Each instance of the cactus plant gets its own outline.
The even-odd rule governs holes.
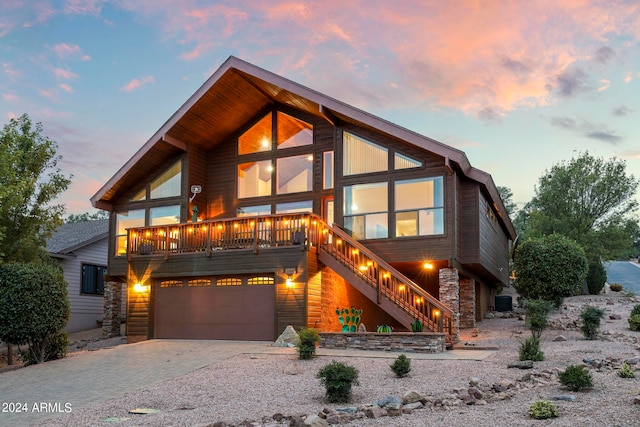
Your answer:
[[[423,332],[424,328],[424,324],[418,319],[416,319],[412,322],[411,327],[413,332]]]
[[[387,325],[380,325],[379,327],[378,325],[377,332],[380,333],[391,333],[392,331],[391,326]]]
[[[336,313],[339,322],[342,326],[342,332],[356,332],[361,318],[362,313],[362,309],[356,309],[353,307],[349,308],[337,308]]]

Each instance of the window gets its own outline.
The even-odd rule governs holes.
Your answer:
[[[249,285],[273,285],[275,282],[274,277],[264,276],[259,276],[257,277],[252,277],[248,278],[247,283]]]
[[[292,147],[296,147],[313,144],[313,126],[310,124],[283,113],[279,112],[277,114],[277,149],[283,149]]]
[[[163,288],[179,287],[183,287],[183,281],[181,280],[161,280],[160,283],[160,287]]]
[[[312,212],[312,206],[313,204],[311,200],[303,201],[285,203],[281,203],[276,205],[276,213],[278,214],[289,213],[293,213]]]
[[[272,148],[272,114],[269,113],[238,138],[238,154],[241,155],[266,151],[270,151]]]
[[[221,278],[216,280],[216,286],[222,287],[223,286],[241,286],[242,284],[242,279],[240,278]]]
[[[176,197],[181,195],[181,161],[178,161],[152,182],[150,186],[150,199],[154,199],[170,197]]]
[[[407,169],[420,167],[422,166],[422,162],[403,155],[399,153],[395,153],[394,158],[394,169],[397,170]]]
[[[175,205],[173,206],[164,206],[160,207],[150,208],[150,224],[151,226],[172,224],[176,224],[180,223],[180,205]]]
[[[127,251],[127,234],[126,229],[136,227],[145,227],[145,209],[139,209],[122,212],[118,212],[116,215],[116,236],[115,251],[116,255],[125,255]]]
[[[270,160],[262,161],[242,163],[238,165],[238,198],[243,198],[263,196],[267,196],[271,195],[271,177],[273,168]]]
[[[285,194],[309,191],[312,191],[313,173],[313,157],[310,153],[309,155],[304,155],[280,158],[277,159],[276,176],[277,194]]]
[[[377,183],[348,186],[344,188],[344,225],[345,229],[349,230],[354,238],[360,239],[384,238],[388,237],[388,182]]]
[[[237,216],[240,217],[254,216],[267,215],[271,215],[271,205],[259,205],[255,206],[249,206],[241,207],[237,208]]]
[[[333,180],[334,182],[334,151],[328,151],[323,153],[323,189],[332,189],[334,185]]]
[[[443,177],[437,177],[400,181],[395,182],[396,237],[435,235],[444,234],[444,216]]]
[[[145,201],[146,199],[146,188],[144,188],[133,196],[131,199],[131,201]]]
[[[189,280],[188,281],[188,287],[206,287],[211,286],[212,282],[211,279],[191,279]]]
[[[103,266],[99,266],[87,264],[82,264],[82,273],[81,294],[87,294],[104,295],[104,279],[106,274],[107,268]]]
[[[343,173],[345,176],[350,175],[379,172],[388,170],[388,149],[347,132],[343,132]]]

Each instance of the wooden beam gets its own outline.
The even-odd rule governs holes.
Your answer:
[[[338,120],[331,110],[330,110],[322,104],[319,104],[319,111],[322,116],[333,126],[336,127],[338,122]]]
[[[171,145],[176,147],[186,152],[187,150],[187,144],[184,142],[176,138],[171,136],[166,133],[165,132],[162,136],[162,141],[166,142]]]

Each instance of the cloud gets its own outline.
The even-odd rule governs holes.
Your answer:
[[[627,72],[624,77],[623,80],[625,83],[630,83],[633,79],[633,77],[632,72]]]
[[[585,136],[589,138],[594,139],[613,144],[614,145],[620,142],[623,138],[617,135],[613,132],[608,130],[599,130],[597,131],[593,131],[585,133]]]
[[[52,49],[57,55],[60,58],[66,58],[76,56],[80,54],[82,50],[78,45],[72,44],[60,43],[53,46]]]
[[[587,83],[588,77],[586,73],[580,69],[575,69],[573,70],[568,70],[557,76],[556,83],[557,93],[562,97],[571,97],[584,92],[590,89]]]
[[[13,68],[12,64],[8,63],[3,63],[3,70],[6,75],[12,78],[16,78],[20,76],[20,73]]]
[[[69,93],[71,93],[73,92],[73,88],[70,86],[66,84],[60,84],[59,87],[63,90]]]
[[[640,149],[626,149],[628,150],[623,150],[619,152],[620,157],[624,159],[640,159]]]
[[[152,76],[147,76],[140,79],[136,78],[134,78],[131,80],[125,85],[121,88],[125,91],[128,92],[138,89],[142,88],[148,84],[154,82],[154,77]]]
[[[607,90],[610,86],[611,83],[610,80],[606,79],[601,79],[600,82],[601,85],[599,86],[597,90],[600,92]]]
[[[2,96],[3,100],[7,102],[15,102],[19,99],[18,96],[13,93],[4,93]]]
[[[575,120],[571,118],[564,116],[558,116],[556,117],[551,117],[549,121],[550,121],[551,125],[557,127],[569,130],[573,130],[579,128]]]
[[[58,67],[53,70],[54,74],[57,78],[68,79],[73,79],[78,77],[78,75],[67,69],[63,69]]]
[[[619,106],[621,107],[617,107],[612,110],[612,114],[616,116],[625,116],[635,111],[635,110],[632,109],[626,106]]]
[[[91,60],[91,56],[84,54],[86,55],[82,55],[80,59],[84,62],[89,61]]]
[[[566,130],[571,131],[576,134],[581,136],[615,145],[624,140],[624,138],[609,128],[604,124],[591,122],[586,120],[581,120],[579,121],[566,116],[555,116],[549,118],[549,122],[552,126]]]
[[[107,1],[103,0],[65,0],[64,9],[64,14],[71,14],[84,15],[99,16],[103,5]]]
[[[611,59],[615,57],[615,53],[613,49],[611,47],[607,46],[603,46],[598,49],[597,50],[594,56],[594,60],[599,63],[604,64],[608,63]]]

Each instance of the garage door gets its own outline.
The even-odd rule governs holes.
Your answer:
[[[261,275],[158,280],[154,285],[154,338],[232,340],[275,340],[275,296],[274,275]]]

